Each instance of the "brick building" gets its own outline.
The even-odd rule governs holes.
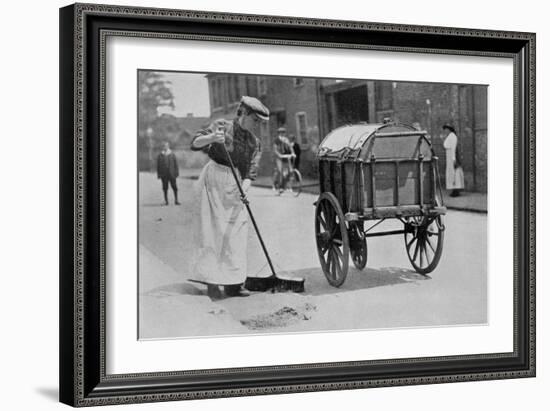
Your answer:
[[[241,95],[249,95],[259,98],[271,111],[270,122],[262,124],[261,135],[263,153],[260,174],[270,175],[273,167],[272,142],[278,127],[285,126],[288,135],[295,134],[302,148],[302,174],[317,178],[316,149],[322,138],[331,130],[342,125],[363,121],[371,123],[381,122],[388,117],[395,121],[411,124],[418,123],[419,127],[428,131],[437,154],[441,160],[441,168],[445,168],[445,157],[441,139],[441,125],[452,122],[461,141],[466,190],[487,192],[487,86],[360,80],[343,80],[272,76],[253,76],[226,74],[208,74],[208,79],[212,119],[223,117],[233,119]]]
[[[263,153],[260,168],[260,175],[271,175],[273,168],[272,144],[278,128],[284,126],[287,130],[287,135],[295,135],[302,148],[302,170],[306,175],[317,176],[315,157],[316,150],[321,138],[319,130],[320,119],[319,114],[320,107],[317,95],[319,88],[319,80],[307,78],[231,75],[230,74],[208,74],[208,79],[212,120],[219,118],[234,118],[242,94],[259,98],[269,109],[271,114],[269,122],[262,122],[260,136]]]
[[[383,116],[387,115],[397,121],[410,124],[418,122],[422,128],[428,131],[431,137],[434,148],[441,161],[441,165],[445,167],[445,157],[442,141],[439,137],[442,131],[441,126],[446,123],[453,124],[460,140],[466,189],[470,191],[487,192],[487,87],[482,85],[468,85],[429,83],[379,82],[380,87],[391,91],[384,93],[392,102],[384,101],[382,109],[391,108],[387,110],[376,111],[377,121]]]

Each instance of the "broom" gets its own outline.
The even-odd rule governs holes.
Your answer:
[[[257,291],[264,292],[270,290],[273,292],[278,291],[283,291],[304,292],[304,288],[305,278],[294,278],[281,276],[277,276],[271,260],[256,222],[243,189],[231,158],[224,143],[222,143],[226,155],[229,161],[230,168],[240,193],[242,202],[245,205],[266,258],[271,271],[271,275],[267,277],[247,277],[244,287],[251,291]]]

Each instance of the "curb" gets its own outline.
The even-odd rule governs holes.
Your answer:
[[[486,214],[488,213],[487,210],[473,208],[465,207],[461,207],[445,205],[445,207],[449,210],[461,211],[468,212],[476,213],[481,214]]]

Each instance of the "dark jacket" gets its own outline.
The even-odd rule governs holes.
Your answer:
[[[240,127],[238,123],[237,119],[231,121],[220,119],[214,122],[206,129],[198,131],[191,144],[191,149],[197,151],[201,150],[217,163],[226,166],[231,165],[221,143],[213,143],[201,148],[194,146],[195,139],[200,136],[210,134],[221,127],[225,130],[225,135],[226,139],[225,144],[226,148],[233,163],[240,173],[242,179],[249,179],[254,180],[257,176],[261,154],[261,148],[260,141],[250,132]]]
[[[295,142],[290,144],[296,156],[295,162],[296,166],[298,165],[300,160],[301,154],[301,148],[299,143]]]
[[[274,153],[277,158],[280,158],[280,156],[285,155],[292,154],[293,152],[291,144],[289,140],[285,137],[281,137],[277,136],[274,141],[273,148]]]
[[[179,168],[175,154],[171,151],[167,156],[161,152],[157,158],[157,177],[162,179],[163,178],[177,178],[179,175]]]

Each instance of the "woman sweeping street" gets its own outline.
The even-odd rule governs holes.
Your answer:
[[[206,284],[209,296],[215,300],[223,297],[219,286],[224,286],[225,296],[246,296],[250,294],[242,286],[247,276],[247,252],[248,218],[237,184],[230,168],[231,159],[245,193],[256,177],[261,153],[259,140],[256,136],[260,122],[269,120],[269,110],[256,98],[243,96],[237,110],[237,117],[233,120],[220,119],[215,121],[206,129],[198,131],[191,144],[191,150],[201,150],[208,154],[210,159],[201,172],[197,183],[198,195],[198,247],[193,280]]]

